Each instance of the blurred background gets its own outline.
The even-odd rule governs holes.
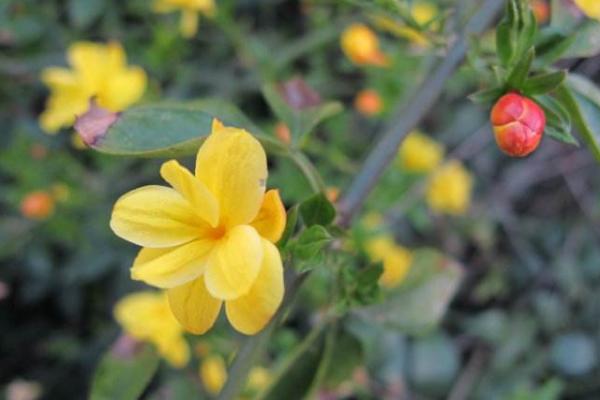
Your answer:
[[[51,77],[48,68],[77,68],[69,51],[76,42],[120,43],[128,65],[144,70],[136,90],[141,93],[122,107],[161,100],[217,97],[231,101],[264,131],[286,144],[290,133],[271,111],[260,90],[265,82],[286,82],[293,94],[310,92],[318,101],[340,101],[345,108],[321,124],[303,148],[324,178],[331,202],[346,188],[389,117],[408,99],[433,66],[439,64],[462,24],[482,2],[471,0],[401,1],[405,15],[385,14],[393,1],[222,0],[211,10],[161,9],[147,1],[83,0],[0,0],[0,303],[0,399],[86,399],[96,363],[122,332],[113,316],[113,306],[128,293],[147,288],[129,278],[129,267],[138,249],[113,235],[108,225],[113,204],[120,195],[144,184],[159,184],[160,160],[114,157],[90,150],[72,133],[73,116],[83,111],[76,97],[60,91],[69,77]],[[527,159],[509,159],[496,148],[488,121],[489,107],[471,103],[466,96],[484,86],[492,76],[484,61],[495,54],[493,31],[472,39],[468,59],[447,83],[444,93],[386,173],[352,230],[350,244],[375,261],[395,262],[413,270],[432,263],[431,253],[453,260],[447,274],[374,310],[386,323],[375,323],[358,310],[347,326],[362,352],[354,358],[338,356],[348,372],[316,394],[321,399],[600,399],[600,179],[597,162],[585,147],[570,146],[545,138],[539,150]],[[223,322],[206,337],[189,337],[195,360],[182,373],[164,363],[146,391],[145,399],[198,398],[193,388],[210,386],[211,374],[201,369],[208,352],[229,360],[241,339]],[[270,371],[301,341],[327,303],[327,274],[320,269],[308,280],[285,325],[276,332],[263,365]],[[582,25],[600,39],[600,24],[587,17],[572,1],[532,1],[539,25],[577,34]],[[308,196],[308,184],[289,161],[270,156],[269,187],[278,187],[288,208]],[[558,64],[596,81],[600,71],[599,41],[590,39]],[[379,57],[360,63],[341,38],[360,23],[374,36]],[[400,280],[392,278],[383,291],[384,298]]]

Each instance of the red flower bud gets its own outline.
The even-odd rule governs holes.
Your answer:
[[[516,93],[508,93],[499,99],[491,110],[491,121],[497,144],[502,151],[511,156],[516,157],[523,157],[531,153],[539,146],[545,126],[545,115],[541,107],[529,98],[520,95]]]

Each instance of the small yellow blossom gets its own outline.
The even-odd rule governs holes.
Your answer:
[[[173,366],[180,368],[186,365],[190,356],[189,347],[183,336],[184,330],[174,317],[170,310],[167,297],[165,293],[151,291],[132,293],[120,300],[115,307],[114,312],[115,317],[126,333],[138,340],[149,342],[155,345],[159,353]]]
[[[473,181],[472,177],[468,170],[464,167],[460,161],[452,160],[441,167],[433,173],[428,184],[426,199],[429,206],[436,212],[457,215],[461,215],[467,212],[470,204]]]
[[[252,392],[258,392],[265,389],[271,380],[271,375],[268,369],[263,367],[257,366],[251,369],[248,376],[247,389]]]
[[[199,371],[200,378],[204,387],[209,394],[216,395],[220,392],[228,378],[227,368],[224,359],[220,355],[212,354],[204,357],[201,361]],[[271,380],[271,376],[268,370],[260,366],[256,366],[249,371],[247,383],[244,392],[248,392],[255,393],[265,388]]]
[[[165,13],[169,13],[175,11],[181,11],[180,27],[180,31],[183,36],[187,38],[191,38],[197,33],[198,25],[198,20],[200,12],[206,16],[213,16],[216,8],[214,0],[155,0],[153,6],[154,12]]]
[[[42,70],[41,80],[50,88],[51,93],[46,102],[46,108],[40,116],[40,125],[47,133],[53,133],[64,127],[72,125],[76,116],[81,114],[88,109],[90,99],[94,97],[99,105],[112,111],[121,111],[139,100],[145,91],[147,78],[144,70],[138,67],[127,65],[125,52],[120,44],[115,42],[104,44],[85,42],[77,42],[69,47],[67,54],[69,63],[72,69],[57,67],[49,67]]]
[[[211,355],[206,357],[201,361],[200,368],[200,376],[204,387],[209,394],[214,395],[218,394],[221,390],[227,379],[227,371],[224,359],[218,355]]]
[[[408,135],[403,142],[399,150],[399,157],[402,167],[407,171],[420,173],[429,172],[438,167],[442,160],[444,155],[444,149],[442,145],[424,134],[415,131]]]
[[[600,1],[596,0],[575,0],[575,3],[581,10],[585,15],[591,18],[600,20]]]
[[[341,39],[341,47],[347,57],[353,62],[358,65],[363,65],[384,66],[388,65],[388,59],[386,55],[382,53],[379,47],[379,40],[376,34],[364,24],[355,23],[348,27],[343,33]]]
[[[404,38],[417,45],[417,46],[426,47],[430,45],[430,41],[424,34],[413,28],[386,16],[375,16],[373,19],[376,26],[389,32],[399,37]],[[420,25],[424,26],[434,19],[438,14],[438,9],[433,3],[419,1],[414,3],[413,4],[410,11],[412,19]]]
[[[245,334],[255,334],[268,323],[281,303],[284,291],[282,260],[275,244],[281,236],[286,225],[286,213],[277,190],[265,191],[267,175],[267,162],[264,150],[259,142],[245,130],[224,126],[214,119],[211,133],[197,152],[195,175],[173,160],[165,162],[160,171],[163,178],[172,188],[155,185],[141,187],[122,196],[115,204],[110,225],[117,235],[142,247],[130,270],[132,278],[168,290],[170,307],[175,316],[188,331],[198,334],[205,332],[213,326],[224,301],[227,317],[234,328]]]
[[[380,277],[379,281],[381,285],[387,288],[393,288],[402,282],[409,272],[412,261],[412,253],[407,249],[395,243],[392,237],[388,235],[380,235],[367,241],[366,246],[367,253],[372,260],[376,262],[383,262],[383,273]]]

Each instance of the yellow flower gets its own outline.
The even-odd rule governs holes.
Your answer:
[[[171,313],[165,293],[149,291],[131,294],[120,300],[115,307],[114,312],[115,317],[126,333],[138,340],[150,342],[156,346],[160,354],[173,366],[180,368],[186,365],[189,359],[190,353],[188,345],[183,336],[184,330]]]
[[[144,70],[138,67],[127,65],[126,56],[122,47],[119,43],[113,42],[102,44],[87,42],[77,42],[70,46],[67,52],[68,61],[72,68],[50,67],[44,69],[41,76],[42,82],[50,88],[51,93],[46,103],[46,108],[40,116],[40,125],[46,132],[53,133],[64,127],[72,125],[76,116],[86,111],[89,105],[90,98],[95,97],[99,105],[112,111],[121,111],[139,100],[145,91],[147,78]]]
[[[252,392],[259,392],[267,387],[271,380],[271,375],[268,369],[258,366],[251,369],[248,376],[247,389]]]
[[[353,62],[358,65],[364,65],[385,66],[389,63],[386,55],[382,53],[379,47],[379,41],[376,34],[364,24],[351,24],[343,33],[341,39],[341,47],[346,56]]]
[[[367,241],[366,246],[367,253],[372,260],[376,262],[383,262],[384,271],[379,280],[381,285],[388,288],[393,288],[402,282],[409,272],[412,261],[412,253],[407,249],[395,243],[393,239],[388,235],[380,235]]]
[[[216,395],[221,391],[228,377],[225,361],[220,355],[213,354],[203,358],[200,364],[199,374],[204,387],[209,394]],[[268,370],[259,366],[255,366],[249,372],[245,391],[255,393],[265,388],[270,381],[271,377]]]
[[[398,22],[391,18],[386,16],[375,16],[373,19],[375,24],[380,28],[386,30],[395,35],[406,39],[419,46],[426,47],[430,44],[429,39],[422,33],[415,29]],[[419,25],[424,26],[434,19],[438,14],[438,10],[436,6],[428,2],[417,2],[412,5],[410,12],[412,17]]]
[[[215,395],[220,392],[227,379],[227,372],[225,363],[222,357],[217,355],[210,355],[203,359],[200,365],[200,376],[205,389],[210,394]]]
[[[434,172],[429,182],[426,195],[426,199],[429,206],[436,212],[457,215],[465,214],[470,205],[471,193],[473,184],[471,175],[465,168],[460,161],[454,160],[447,163]]]
[[[430,171],[436,168],[442,160],[444,155],[444,150],[443,146],[426,135],[415,131],[408,135],[403,142],[399,150],[399,156],[402,167],[408,171],[421,173]]]
[[[579,7],[584,14],[589,17],[600,20],[600,2],[597,0],[575,0],[575,4]]]
[[[267,324],[281,303],[284,291],[282,261],[276,244],[285,228],[286,214],[277,190],[265,191],[267,172],[266,155],[260,143],[250,134],[242,129],[226,127],[214,119],[211,133],[197,152],[195,176],[174,160],[163,163],[160,171],[162,176],[173,188],[155,185],[145,186],[122,196],[114,206],[110,226],[118,236],[143,247],[134,262],[131,271],[132,278],[154,286],[167,289],[171,308],[175,316],[188,331],[199,334],[206,332],[214,323],[224,301],[228,319],[237,330],[246,334],[255,334]]]
[[[214,0],[155,0],[153,6],[154,11],[161,13],[169,13],[175,11],[181,11],[180,27],[180,31],[183,36],[187,38],[191,38],[197,33],[199,12],[209,17],[215,14],[215,4]]]

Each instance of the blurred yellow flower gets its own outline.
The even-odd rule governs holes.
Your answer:
[[[402,167],[408,171],[420,173],[429,172],[436,168],[442,161],[444,154],[444,149],[442,145],[428,136],[416,131],[408,135],[403,142],[399,150],[399,159]]]
[[[209,394],[214,395],[218,394],[221,390],[227,379],[227,371],[224,359],[218,355],[210,355],[201,360],[200,367],[200,376],[204,387]]]
[[[162,176],[173,188],[154,185],[141,187],[122,196],[114,206],[110,226],[118,236],[143,247],[134,262],[131,271],[132,278],[154,286],[167,289],[171,308],[175,316],[188,331],[199,334],[206,332],[214,323],[224,301],[227,316],[233,327],[244,334],[255,334],[267,324],[281,303],[284,291],[282,261],[276,245],[286,225],[286,213],[277,190],[265,191],[267,172],[266,155],[260,143],[245,130],[224,126],[214,119],[211,133],[197,152],[195,176],[174,160],[164,162],[160,171]]]
[[[400,284],[405,278],[409,272],[412,261],[412,255],[411,251],[395,243],[394,239],[388,235],[380,235],[371,239],[366,242],[366,249],[369,256],[374,262],[383,262],[383,273],[380,277],[379,281],[381,285],[387,288],[392,288]]]
[[[442,166],[436,171],[432,175],[429,181],[426,196],[427,203],[435,212],[457,215],[461,215],[467,212],[470,205],[473,180],[471,175],[468,170],[464,167],[460,161],[452,160]]]
[[[200,12],[206,16],[213,16],[216,8],[214,0],[155,0],[153,6],[153,11],[161,13],[169,13],[175,11],[181,11],[180,27],[180,31],[183,36],[187,38],[193,37],[197,33],[198,25],[198,20]]]
[[[378,16],[373,17],[374,22],[378,27],[387,31],[399,37],[404,38],[417,45],[422,47],[426,47],[430,44],[429,40],[424,34],[413,28],[386,16]],[[438,14],[438,9],[433,3],[419,1],[413,3],[410,11],[412,19],[420,25],[424,26],[434,19]]]
[[[600,20],[600,1],[596,0],[575,0],[575,4],[579,7],[584,14],[589,17]]]
[[[180,368],[186,365],[190,356],[189,347],[183,336],[184,330],[174,317],[169,308],[167,296],[164,292],[147,291],[130,294],[119,301],[115,307],[114,312],[115,317],[126,333],[138,340],[149,342],[155,345],[159,353],[174,367]]]
[[[47,100],[45,110],[40,116],[40,124],[43,130],[49,133],[53,133],[64,127],[72,125],[76,116],[81,114],[88,109],[90,98],[95,97],[99,105],[112,111],[121,111],[139,100],[145,91],[147,78],[144,70],[139,67],[127,65],[125,52],[119,43],[113,42],[106,44],[87,42],[76,42],[70,46],[67,52],[68,62],[72,68],[52,67],[45,68],[40,76],[44,84],[48,86],[51,92]]]
[[[351,25],[342,33],[341,42],[342,49],[346,56],[353,62],[358,65],[363,65],[384,66],[388,65],[388,59],[386,55],[382,53],[379,47],[379,40],[376,34],[364,24],[355,23]]]
[[[258,392],[264,390],[271,381],[271,375],[268,369],[258,366],[252,368],[249,373],[247,385],[247,389],[252,392]]]
[[[207,392],[212,395],[217,395],[223,387],[228,377],[225,361],[220,355],[214,354],[203,358],[200,364],[199,374],[203,385]],[[265,388],[271,380],[271,376],[268,370],[259,366],[255,366],[249,372],[245,392],[255,393]],[[242,396],[241,399],[246,398]]]

